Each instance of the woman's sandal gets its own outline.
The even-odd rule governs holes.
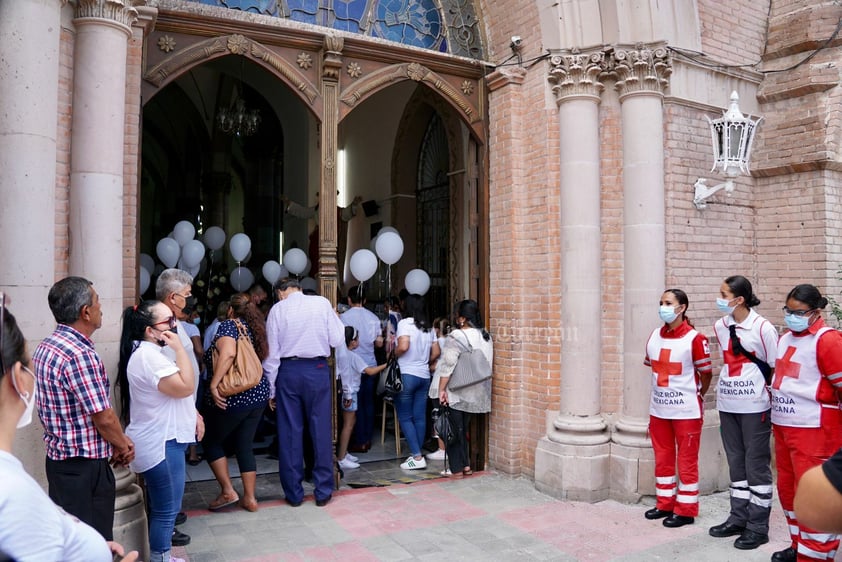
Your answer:
[[[470,468],[462,470],[462,475],[465,476],[469,476],[473,475],[473,471]]]
[[[238,503],[239,506],[245,510],[250,512],[254,512],[258,511],[258,503],[255,499],[250,502],[246,502],[243,498]]]
[[[209,504],[208,509],[210,511],[217,511],[234,504],[239,502],[240,497],[236,496],[232,499],[226,499],[224,495],[220,495],[218,498]]]

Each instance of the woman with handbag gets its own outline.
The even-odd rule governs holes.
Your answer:
[[[411,454],[400,467],[407,470],[414,470],[426,468],[426,461],[421,450],[426,434],[426,411],[427,395],[431,378],[429,364],[439,357],[440,351],[434,332],[425,310],[423,296],[411,294],[406,297],[405,316],[397,325],[397,345],[395,351],[402,378],[402,390],[393,398],[401,428],[406,438]]]
[[[159,301],[145,301],[124,311],[117,378],[122,408],[121,415],[127,425],[126,434],[135,443],[135,457],[129,468],[144,477],[148,499],[150,562],[170,562],[171,550],[175,519],[180,509],[185,483],[185,452],[188,444],[201,438],[201,422],[197,417],[194,401],[194,370],[188,353],[176,332],[177,320],[170,308]],[[175,361],[171,360],[164,352],[164,346],[175,352]]]
[[[211,345],[205,354],[205,363],[212,374],[203,411],[206,427],[205,437],[202,442],[204,454],[220,486],[220,494],[207,508],[213,512],[238,502],[241,507],[248,511],[257,511],[258,507],[255,495],[256,477],[256,463],[253,451],[253,441],[257,428],[270,397],[270,388],[259,363],[250,366],[250,371],[241,374],[245,380],[239,386],[245,390],[225,396],[223,390],[230,386],[229,373],[236,363],[242,365],[238,360],[241,353],[251,351],[239,346],[252,346],[260,362],[266,357],[268,346],[263,315],[245,292],[231,296],[227,320],[220,323]],[[231,436],[243,485],[243,498],[239,497],[232,485],[223,443]]]
[[[767,389],[777,355],[778,333],[774,326],[752,308],[761,303],[753,292],[751,282],[740,274],[725,279],[721,286],[717,306],[724,316],[715,322],[714,331],[722,351],[723,359],[717,390],[717,407],[720,415],[721,437],[728,461],[730,476],[730,513],[726,521],[709,529],[709,534],[714,537],[727,537],[739,535],[733,544],[737,549],[750,550],[768,542],[769,519],[772,501],[773,481],[770,463],[771,407],[770,394]]]
[[[447,338],[441,357],[438,362],[436,372],[439,377],[439,400],[443,407],[449,408],[447,415],[449,419],[451,436],[439,434],[445,441],[450,468],[441,473],[446,476],[457,477],[472,475],[468,446],[468,430],[472,414],[491,412],[491,386],[490,367],[493,363],[493,345],[490,335],[485,329],[478,303],[473,300],[463,300],[457,304],[455,315],[458,329],[454,329]],[[463,380],[461,384],[457,384],[457,366],[461,369],[473,369],[478,371],[467,376],[472,380]],[[464,362],[471,353],[482,353],[478,361],[471,361],[464,365],[460,364],[460,358]]]

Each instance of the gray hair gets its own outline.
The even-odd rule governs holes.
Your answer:
[[[72,325],[80,318],[82,308],[93,304],[92,282],[81,277],[69,276],[55,283],[51,288],[48,294],[48,303],[55,320],[59,324]]]
[[[293,278],[280,278],[276,283],[273,290],[279,291],[283,291],[290,288],[295,288],[300,289],[301,287],[300,283],[297,279]]]
[[[180,292],[185,287],[193,284],[193,278],[188,272],[175,268],[170,268],[163,271],[159,276],[157,280],[155,289],[156,293],[156,299],[163,302],[171,294]]]

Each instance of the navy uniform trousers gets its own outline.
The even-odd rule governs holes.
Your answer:
[[[282,360],[276,380],[276,410],[279,447],[279,475],[286,500],[294,504],[303,501],[303,489],[302,482],[304,474],[303,447],[303,428],[308,428],[312,440],[314,452],[313,478],[315,500],[322,500],[330,497],[334,489],[331,408],[331,373],[327,361],[323,359],[310,359]]]

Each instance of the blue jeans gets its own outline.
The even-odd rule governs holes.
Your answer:
[[[421,455],[421,450],[426,434],[426,416],[427,396],[431,380],[430,378],[423,378],[404,373],[402,377],[403,388],[401,392],[394,397],[393,401],[397,412],[400,425],[412,455],[417,456]]]
[[[160,559],[171,550],[171,541],[174,528],[175,519],[180,509],[185,485],[185,451],[187,447],[187,443],[178,443],[173,439],[166,442],[165,447],[165,459],[152,468],[142,473],[146,484],[149,513],[149,525],[150,559],[153,562]]]

